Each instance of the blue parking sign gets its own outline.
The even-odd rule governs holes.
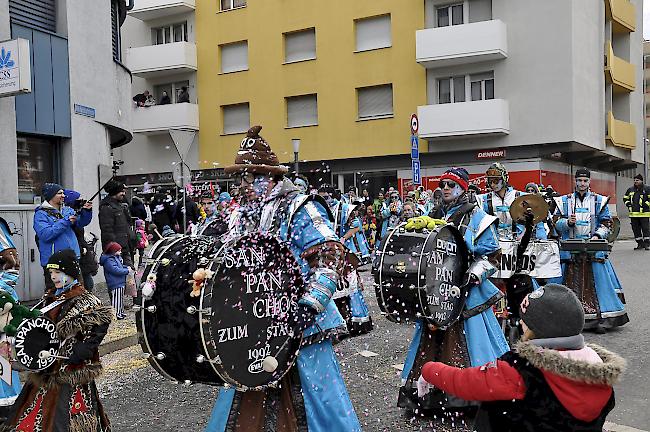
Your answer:
[[[421,185],[420,166],[420,162],[418,159],[414,159],[413,158],[412,163],[413,183],[417,185]]]

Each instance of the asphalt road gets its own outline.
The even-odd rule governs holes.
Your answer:
[[[466,431],[462,418],[449,418],[426,420],[407,418],[396,406],[396,396],[400,381],[396,365],[401,365],[406,353],[412,331],[412,326],[393,324],[379,315],[372,289],[367,289],[366,296],[374,314],[375,330],[369,334],[344,341],[335,347],[352,401],[365,431]],[[152,370],[137,346],[104,356],[106,373],[99,383],[100,391],[115,431],[201,431],[207,423],[218,389],[203,385],[183,386],[166,381]],[[634,243],[625,241],[617,243],[612,259],[625,290],[631,322],[621,329],[605,335],[587,335],[588,340],[602,345],[624,356],[628,361],[628,370],[621,384],[616,387],[617,405],[608,420],[618,424],[650,430],[650,414],[648,398],[650,367],[647,357],[650,347],[650,324],[647,320],[650,303],[647,291],[650,286],[650,252],[632,250]],[[364,350],[376,354],[367,358]],[[364,276],[370,283],[370,275],[365,272]]]

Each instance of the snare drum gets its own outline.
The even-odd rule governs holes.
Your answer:
[[[460,232],[451,225],[444,225],[432,231],[410,232],[403,230],[404,223],[390,233],[379,256],[376,291],[379,306],[389,320],[400,323],[423,319],[438,327],[443,327],[455,321],[462,311],[467,292],[463,284],[468,265],[468,254],[467,247]]]

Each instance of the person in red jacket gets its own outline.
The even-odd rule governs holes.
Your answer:
[[[615,405],[613,386],[619,379],[625,367],[625,359],[597,345],[585,343],[581,333],[584,325],[584,314],[582,306],[573,291],[562,285],[548,284],[525,297],[520,307],[524,335],[513,351],[507,353],[494,362],[478,367],[460,369],[437,362],[429,362],[424,365],[418,384],[418,395],[425,395],[433,386],[463,399],[482,402],[474,427],[476,431],[522,432],[569,431],[601,431],[607,415]]]

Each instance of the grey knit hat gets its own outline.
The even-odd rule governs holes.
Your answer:
[[[520,317],[538,339],[575,336],[582,332],[584,324],[584,311],[581,303],[573,291],[563,285],[557,284],[547,284],[527,296],[520,306]]]

